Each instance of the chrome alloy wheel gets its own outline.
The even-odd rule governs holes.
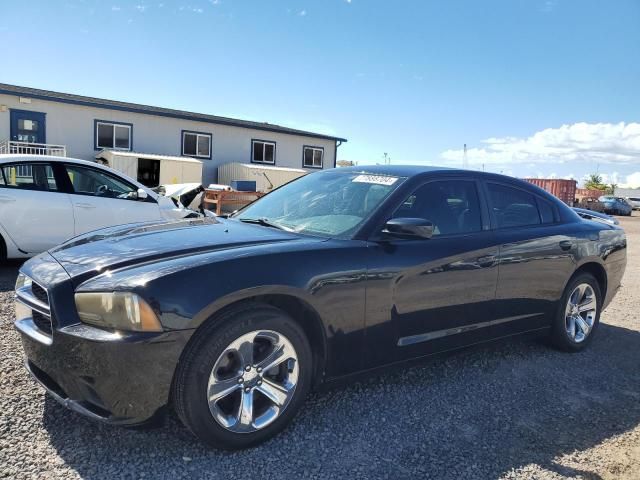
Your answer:
[[[565,325],[566,331],[569,336],[574,342],[579,343],[585,340],[592,330],[596,318],[597,310],[597,302],[595,293],[592,287],[586,283],[582,283],[575,288],[569,297],[565,311]]]
[[[262,429],[277,419],[291,401],[298,381],[299,369],[297,354],[291,342],[282,334],[269,330],[258,330],[243,335],[226,347],[213,366],[208,382],[207,395],[210,412],[218,424],[230,431],[237,433],[249,433]]]

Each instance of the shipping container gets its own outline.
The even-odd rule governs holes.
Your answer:
[[[568,205],[572,206],[575,200],[577,182],[572,179],[550,179],[526,178],[524,180],[541,188],[555,196]]]
[[[576,191],[576,195],[575,193],[577,199],[580,200],[584,198],[596,198],[596,199],[605,194],[605,192],[601,190],[593,189],[581,188],[577,188]]]

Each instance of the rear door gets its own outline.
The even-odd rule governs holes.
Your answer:
[[[74,235],[74,218],[70,196],[60,187],[51,164],[46,162],[17,162],[13,164],[0,164],[0,223],[16,245],[25,253],[35,254],[46,250],[60,243]]]
[[[496,237],[500,244],[498,285],[496,293],[496,305],[499,317],[509,317],[514,320],[509,324],[514,333],[530,330],[546,326],[549,322],[549,314],[553,314],[566,282],[574,268],[573,253],[575,246],[571,237],[566,235],[566,225],[558,223],[559,218],[558,213],[553,203],[527,190],[506,182],[486,182],[486,190],[492,216],[492,223]]]
[[[71,197],[75,219],[75,231],[76,235],[109,226],[131,223],[157,220],[162,219],[157,201],[150,197],[141,201],[136,199],[137,186],[120,177],[100,169],[74,164],[66,164],[65,168],[72,187]]]

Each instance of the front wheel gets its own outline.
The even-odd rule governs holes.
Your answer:
[[[174,403],[180,419],[199,439],[216,448],[231,449],[247,448],[267,440],[287,426],[301,406],[310,388],[313,369],[311,348],[301,327],[286,313],[270,305],[250,304],[229,311],[203,327],[187,350],[179,365],[174,386]]]
[[[557,314],[552,327],[551,338],[552,342],[559,348],[566,351],[575,352],[582,350],[590,343],[598,326],[602,305],[602,296],[598,281],[590,274],[584,273],[578,275],[570,281],[565,290],[560,303]]]

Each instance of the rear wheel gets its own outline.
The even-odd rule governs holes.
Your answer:
[[[1,234],[0,237],[0,264],[2,264],[6,263],[7,257],[7,252],[6,245],[2,236]]]
[[[214,447],[228,449],[246,448],[267,440],[287,426],[303,403],[311,385],[312,357],[310,346],[300,326],[284,312],[272,306],[254,303],[230,310],[204,327],[188,348],[179,366],[174,386],[174,403],[180,419],[199,439]]]
[[[551,337],[554,344],[560,349],[573,352],[582,350],[590,343],[598,326],[602,303],[602,298],[599,284],[591,274],[584,273],[578,275],[570,281],[565,290],[554,322]]]

